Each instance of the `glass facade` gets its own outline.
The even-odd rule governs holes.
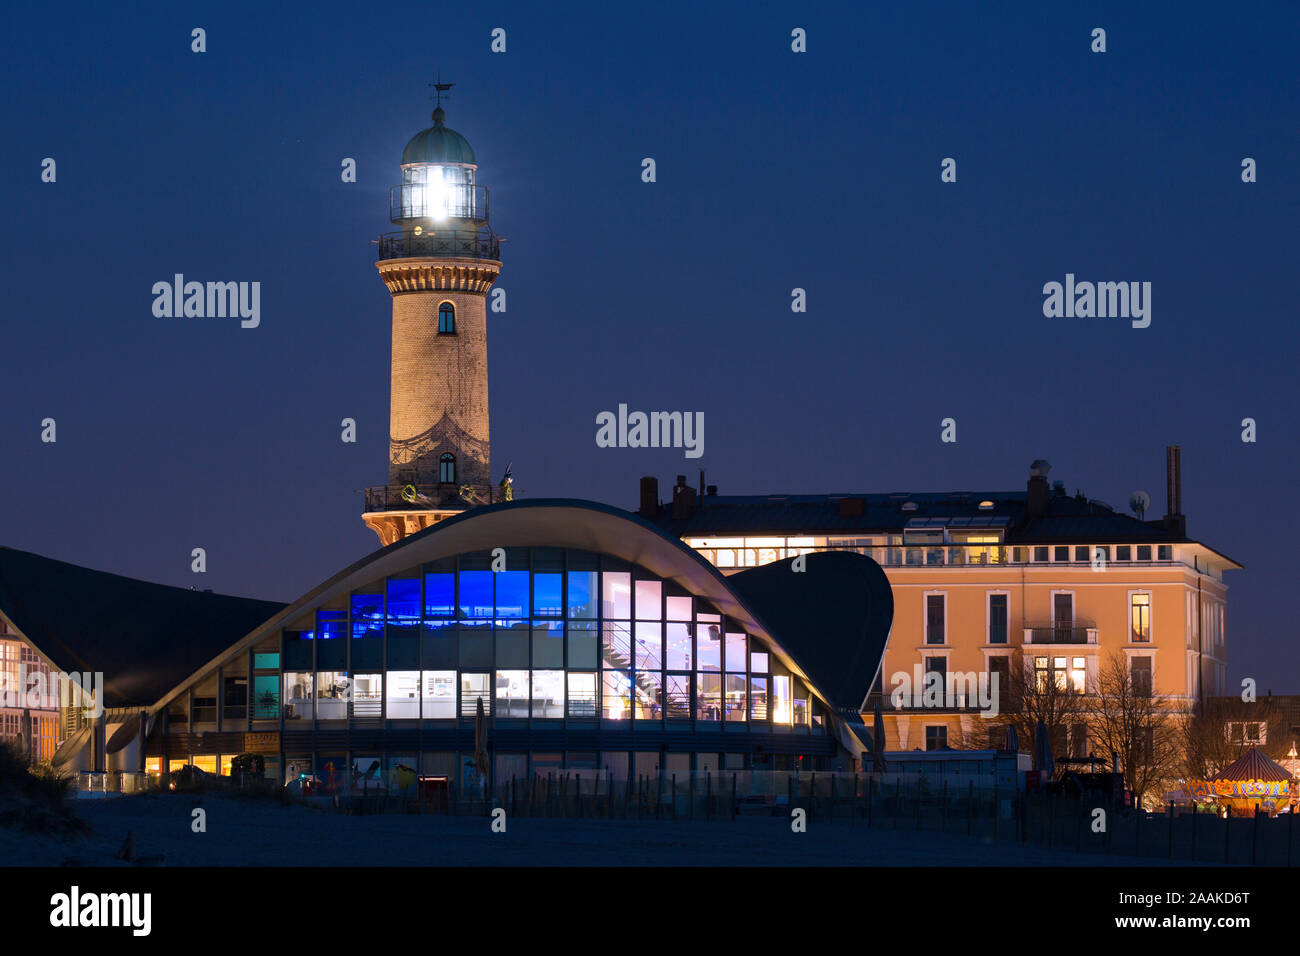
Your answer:
[[[636,567],[590,553],[548,551],[544,560],[530,561],[530,551],[519,548],[506,571],[492,571],[489,553],[469,554],[393,576],[350,594],[340,607],[318,609],[312,629],[286,629],[282,635],[284,670],[275,676],[254,673],[254,701],[281,702],[286,723],[380,718],[392,722],[473,719],[480,699],[486,712],[503,721],[679,722],[808,724],[809,694],[789,676],[780,674],[768,648],[709,604]],[[256,667],[279,661],[280,654],[258,653]]]
[[[665,759],[680,767],[718,766],[725,750],[743,767],[749,753],[773,746],[770,734],[826,734],[824,707],[766,644],[712,604],[633,564],[590,552],[507,548],[507,570],[492,571],[492,554],[478,551],[404,570],[333,599],[235,659],[248,665],[247,675],[226,662],[222,689],[213,675],[195,685],[195,724],[205,724],[220,699],[226,730],[282,731],[282,761],[267,772],[312,794],[351,789],[416,789],[430,799],[474,785],[472,732],[480,707],[497,732],[548,730],[569,734],[571,753],[555,737],[533,749],[524,737],[500,745],[489,764],[496,778],[523,777],[552,765],[619,777]],[[341,751],[335,733],[349,727],[370,729],[363,751]],[[632,734],[699,732],[702,746],[684,745],[679,737],[661,753],[660,738]],[[406,727],[437,735],[418,745],[412,736],[388,736]],[[828,739],[817,746],[829,754],[836,745]]]

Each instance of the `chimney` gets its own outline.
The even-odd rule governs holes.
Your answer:
[[[676,484],[673,489],[672,508],[672,519],[677,520],[684,520],[690,517],[696,509],[697,497],[695,489],[688,485],[684,475],[678,475]]]
[[[1027,484],[1026,513],[1029,518],[1040,517],[1046,514],[1048,506],[1049,494],[1049,489],[1047,476],[1051,468],[1050,463],[1042,459],[1037,459],[1030,465],[1030,477]]]
[[[658,513],[658,489],[657,478],[653,476],[643,476],[640,480],[640,499],[638,514],[652,519]]]
[[[1186,533],[1185,518],[1182,512],[1181,501],[1181,450],[1179,445],[1166,446],[1166,483],[1167,507],[1163,522],[1165,528],[1183,535]]]

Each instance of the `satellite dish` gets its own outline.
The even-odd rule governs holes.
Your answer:
[[[1144,491],[1138,490],[1131,495],[1129,501],[1129,507],[1138,517],[1141,520],[1150,504],[1150,495]]]

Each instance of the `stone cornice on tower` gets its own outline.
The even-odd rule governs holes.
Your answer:
[[[417,292],[453,291],[486,294],[498,277],[501,266],[500,261],[467,258],[399,258],[378,261],[376,265],[382,279],[392,295]]]

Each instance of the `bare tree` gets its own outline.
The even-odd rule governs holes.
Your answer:
[[[1089,698],[1070,682],[1068,672],[1059,670],[1039,672],[1031,665],[1032,656],[1027,648],[1024,653],[1015,656],[1011,663],[1006,687],[998,687],[999,716],[996,721],[1003,727],[1014,726],[1022,748],[1033,745],[1039,722],[1043,723],[1055,751],[1061,749],[1060,742],[1065,740],[1072,725],[1083,723]]]
[[[1247,703],[1236,697],[1223,698],[1211,698],[1196,707],[1193,713],[1182,725],[1184,757],[1184,773],[1189,779],[1208,780],[1247,751],[1252,745],[1247,734],[1231,732],[1249,724],[1262,724],[1272,731],[1274,722],[1272,702],[1266,698]],[[1269,745],[1274,745],[1275,733],[1267,733]]]
[[[1103,663],[1097,678],[1097,689],[1089,731],[1093,752],[1112,762],[1117,761],[1137,805],[1161,802],[1163,786],[1176,777],[1183,764],[1183,752],[1180,723],[1167,698],[1154,693],[1155,675],[1151,675],[1151,686],[1135,680],[1127,658],[1120,653],[1112,653]]]

